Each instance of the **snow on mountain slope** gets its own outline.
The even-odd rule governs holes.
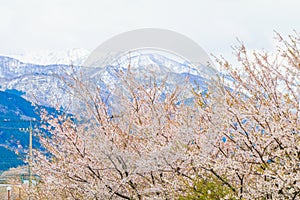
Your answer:
[[[48,65],[57,64],[72,65],[70,64],[77,65],[82,65],[87,58],[90,54],[90,51],[80,48],[73,48],[75,49],[71,49],[63,51],[52,51],[48,50],[46,51],[28,52],[24,54],[19,54],[5,55],[5,56],[17,59],[22,62],[25,63],[31,63],[39,65]]]

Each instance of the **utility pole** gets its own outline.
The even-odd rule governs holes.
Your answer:
[[[32,123],[30,119],[29,135],[29,187],[31,186],[32,182],[32,133],[33,131],[32,127]]]
[[[32,126],[32,122],[30,119],[29,135],[29,189],[31,189],[32,181],[32,133],[33,131]],[[29,196],[29,200],[31,199],[30,197],[30,193]]]
[[[28,154],[29,152],[28,166],[29,182],[29,189],[31,189],[32,185],[32,160],[33,156],[32,151],[32,139],[33,135],[32,120],[30,120],[30,122],[29,129],[27,128],[20,128],[19,130],[21,131],[28,132],[28,129],[29,131],[29,150]],[[29,200],[31,199],[29,194]]]

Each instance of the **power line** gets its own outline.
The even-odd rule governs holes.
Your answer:
[[[7,119],[9,120],[0,120],[1,123],[18,122],[28,123],[31,122],[41,122],[41,120],[35,120],[37,119],[31,120],[19,120],[21,119],[17,120],[11,120]]]
[[[15,130],[20,130],[20,128],[12,127],[4,127],[0,126],[0,129]],[[22,126],[22,128],[23,128],[23,127]]]

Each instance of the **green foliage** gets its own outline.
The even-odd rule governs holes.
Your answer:
[[[192,187],[189,187],[188,191],[188,195],[179,197],[179,200],[207,200],[226,199],[235,199],[233,191],[225,185],[219,180],[215,178],[209,179],[197,178],[194,182]]]

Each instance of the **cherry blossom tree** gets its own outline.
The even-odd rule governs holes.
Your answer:
[[[288,43],[278,34],[279,41],[278,52],[272,54],[268,53],[255,52],[249,53],[243,44],[235,49],[240,66],[234,67],[224,60],[219,60],[220,65],[233,80],[228,83],[221,79],[225,87],[219,89],[223,91],[220,96],[215,96],[213,102],[220,102],[223,106],[211,111],[219,120],[214,123],[215,130],[219,138],[215,144],[214,155],[208,158],[207,167],[215,176],[225,175],[224,184],[228,185],[239,199],[298,199],[300,195],[300,116],[300,58],[298,45],[300,40],[299,35],[291,36]]]

